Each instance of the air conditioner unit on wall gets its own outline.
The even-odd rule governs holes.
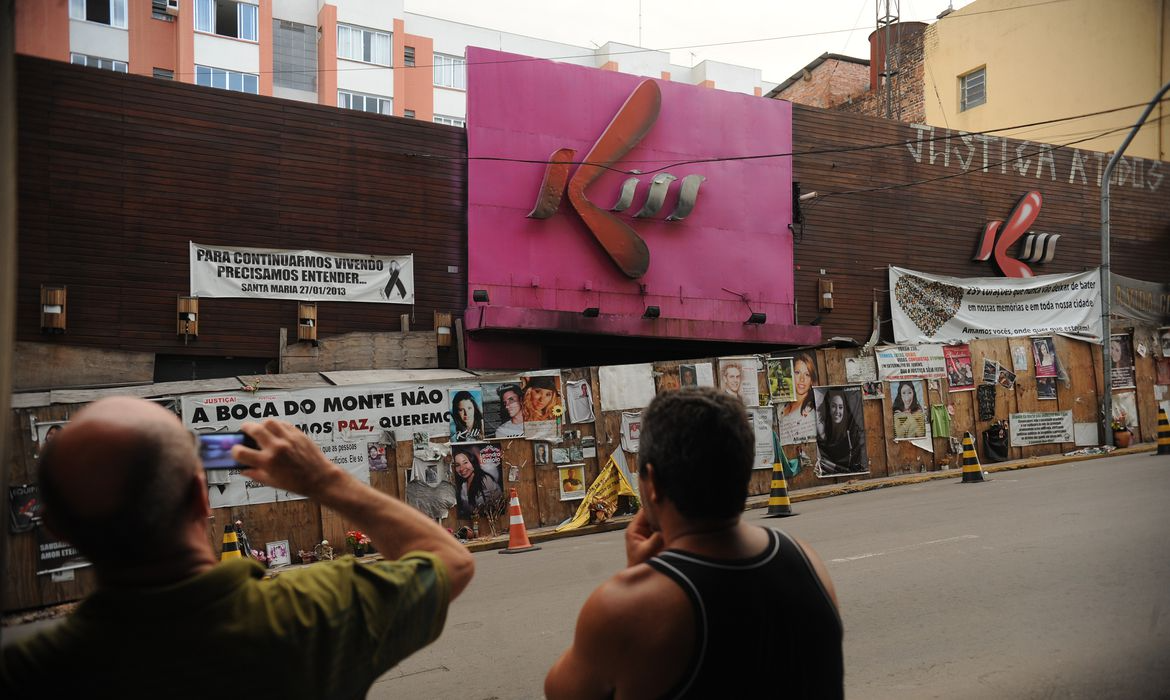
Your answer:
[[[178,15],[180,6],[180,0],[166,0],[166,7],[165,12],[170,15]]]

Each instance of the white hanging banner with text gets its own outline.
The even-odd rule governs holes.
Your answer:
[[[883,381],[894,381],[919,378],[942,378],[946,376],[943,345],[903,345],[880,347],[876,349],[878,377]]]
[[[410,304],[414,304],[413,256],[377,256],[352,253],[335,253],[306,250],[290,250],[207,246],[190,242],[190,277],[191,295],[198,297],[230,297]]]
[[[1059,333],[1097,344],[1102,341],[1100,273],[1095,269],[1080,273],[1035,276],[1031,278],[960,278],[927,274],[890,266],[889,274],[895,340],[900,343],[927,342],[965,342],[971,339],[1039,335]]]
[[[432,437],[450,434],[450,415],[445,386],[404,384],[375,384],[289,391],[265,391],[254,393],[242,391],[184,396],[182,400],[182,420],[187,427],[198,432],[238,431],[242,422],[273,418],[291,423],[319,444],[329,459],[365,483],[369,483],[368,451],[370,443],[385,444],[388,440],[387,430],[400,442],[415,433],[425,433]],[[298,494],[271,488],[246,478],[238,470],[208,471],[211,507],[239,506],[298,499]]]
[[[1055,443],[1074,442],[1074,434],[1072,410],[1059,412],[1031,412],[1010,414],[1010,440],[1013,447]]]

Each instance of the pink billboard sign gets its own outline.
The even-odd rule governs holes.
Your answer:
[[[557,312],[580,313],[591,306],[612,319],[641,318],[647,306],[658,306],[661,318],[687,322],[733,322],[710,339],[743,340],[736,329],[753,312],[766,314],[767,325],[793,327],[793,255],[791,230],[791,104],[781,101],[468,47],[468,316],[485,311],[473,298],[473,290],[487,291],[491,307],[510,310],[513,323],[531,309],[530,325]]]

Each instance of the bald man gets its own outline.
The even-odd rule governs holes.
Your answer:
[[[369,534],[387,560],[363,565],[350,557],[285,572],[265,581],[263,567],[248,558],[219,563],[210,534],[206,479],[191,435],[174,415],[153,402],[110,397],[83,409],[41,455],[39,475],[45,522],[54,533],[74,544],[93,564],[100,587],[64,622],[40,635],[4,648],[0,670],[0,697],[66,695],[205,697],[225,691],[238,697],[361,698],[381,673],[440,636],[449,604],[467,585],[475,571],[471,555],[444,529],[409,506],[356,480],[327,459],[310,439],[288,424],[272,421],[242,426],[259,448],[234,447],[233,454],[249,478],[314,498]]]

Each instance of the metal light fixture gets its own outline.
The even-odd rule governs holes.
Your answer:
[[[660,314],[660,307],[651,305],[652,306],[647,306],[642,317],[644,319],[655,319],[659,318]]]
[[[452,322],[452,314],[443,312],[434,311],[434,326],[436,334],[436,345],[443,348],[450,347],[452,343],[452,334],[451,330]]]
[[[190,336],[198,337],[198,325],[199,301],[197,297],[185,296],[177,296],[177,335],[183,335],[185,342]]]
[[[477,289],[473,291],[473,301],[479,303],[489,303],[489,295],[487,290]]]
[[[582,311],[583,316],[589,318],[595,318],[599,316],[599,307],[587,307]]]
[[[766,313],[760,312],[752,312],[748,319],[745,321],[745,325],[749,324],[756,325],[760,325],[766,323]]]
[[[41,285],[40,293],[41,313],[40,318],[41,332],[51,334],[63,334],[66,329],[66,307],[67,287],[55,285]]]
[[[298,306],[298,319],[297,336],[298,342],[305,341],[311,342],[315,347],[318,343],[317,336],[317,304],[309,302],[301,302]]]

